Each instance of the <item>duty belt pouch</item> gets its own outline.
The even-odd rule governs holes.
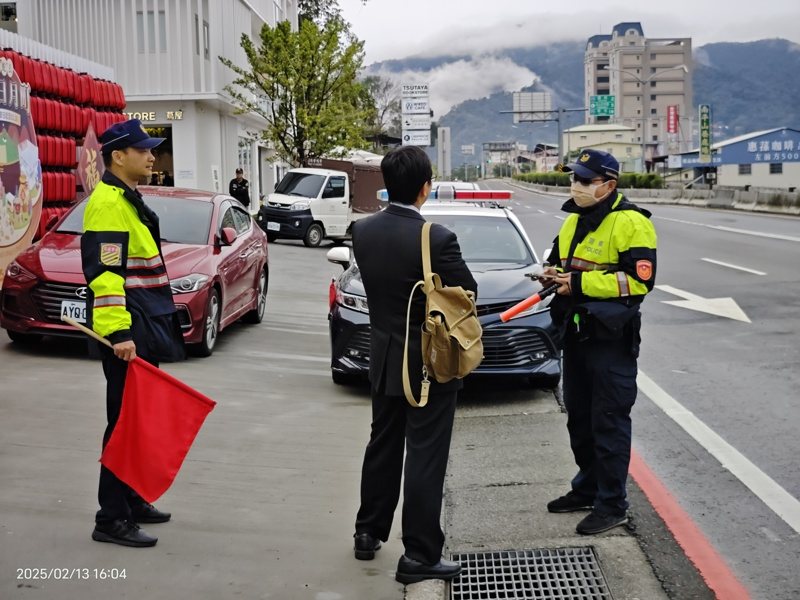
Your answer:
[[[621,340],[628,330],[628,326],[635,317],[639,317],[639,305],[629,306],[613,302],[587,302],[576,306],[574,310],[580,319],[583,337],[603,341]]]

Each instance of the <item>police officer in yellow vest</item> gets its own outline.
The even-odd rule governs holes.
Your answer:
[[[568,215],[554,243],[544,283],[555,281],[560,286],[550,308],[553,319],[563,334],[563,388],[571,446],[579,471],[572,481],[570,493],[548,503],[548,511],[557,513],[592,510],[575,528],[579,534],[596,534],[628,522],[626,485],[631,445],[631,410],[637,394],[636,376],[640,339],[640,305],[647,293],[653,289],[656,271],[656,234],[648,212],[631,203],[616,190],[620,163],[609,153],[590,149],[582,152],[575,163],[567,165],[563,170],[572,174],[571,197],[562,208]]]
[[[164,140],[150,137],[136,119],[113,125],[101,135],[102,153],[106,169],[101,181],[93,191],[85,209],[81,247],[83,270],[88,286],[87,302],[90,326],[113,344],[113,350],[99,344],[107,386],[106,396],[108,425],[103,439],[103,447],[108,441],[120,414],[127,364],[137,356],[156,365],[160,362],[184,359],[183,342],[161,249],[158,217],[144,202],[137,188],[138,181],[151,175],[154,159],[151,150]],[[168,521],[172,516],[147,503],[110,471],[101,465],[98,499],[100,505],[92,538],[97,541],[137,547],[154,546],[158,540],[139,528],[139,523],[159,523]]]

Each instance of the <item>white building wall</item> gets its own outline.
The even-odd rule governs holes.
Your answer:
[[[800,190],[800,162],[783,163],[783,174],[770,174],[770,163],[752,163],[750,175],[738,175],[739,168],[738,164],[726,165],[720,165],[717,169],[718,185],[742,187],[748,185],[752,187],[788,189],[792,187]]]

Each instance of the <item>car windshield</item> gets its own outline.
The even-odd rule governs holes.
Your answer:
[[[325,176],[312,174],[293,172],[289,172],[283,178],[275,189],[275,193],[289,195],[316,198],[325,180]]]
[[[426,220],[441,224],[456,233],[461,250],[462,256],[467,263],[500,263],[531,264],[535,261],[524,240],[514,225],[507,218],[440,214],[425,214]]]
[[[208,202],[169,197],[151,196],[145,196],[144,201],[159,217],[159,228],[163,240],[177,243],[190,244],[208,244],[209,232],[213,204]],[[81,234],[83,230],[83,215],[88,198],[80,203],[66,218],[59,226],[57,231],[61,233],[70,233]]]

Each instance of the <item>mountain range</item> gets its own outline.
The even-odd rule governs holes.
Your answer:
[[[433,99],[437,80],[444,87],[475,86],[476,94],[470,99],[470,89],[459,90],[461,97],[444,104],[447,108],[445,114],[433,116],[440,126],[450,126],[454,167],[465,162],[477,163],[478,157],[460,155],[461,144],[474,144],[478,155],[481,143],[491,141],[516,141],[530,145],[541,142],[556,143],[556,123],[529,123],[513,124],[511,115],[500,112],[512,110],[512,91],[551,91],[553,107],[574,108],[583,106],[584,41],[566,41],[546,45],[498,50],[491,54],[425,57],[414,57],[371,64],[367,71],[405,82],[415,78],[419,81],[431,81],[431,94]],[[800,45],[784,39],[768,39],[743,43],[712,43],[694,49],[692,74],[695,106],[702,103],[712,105],[716,141],[755,131],[781,126],[800,127]],[[566,128],[583,123],[583,113],[567,114],[562,127]],[[480,89],[481,85],[494,86],[494,90]],[[443,76],[448,70],[455,72],[451,78]],[[507,74],[507,82],[495,80]]]

